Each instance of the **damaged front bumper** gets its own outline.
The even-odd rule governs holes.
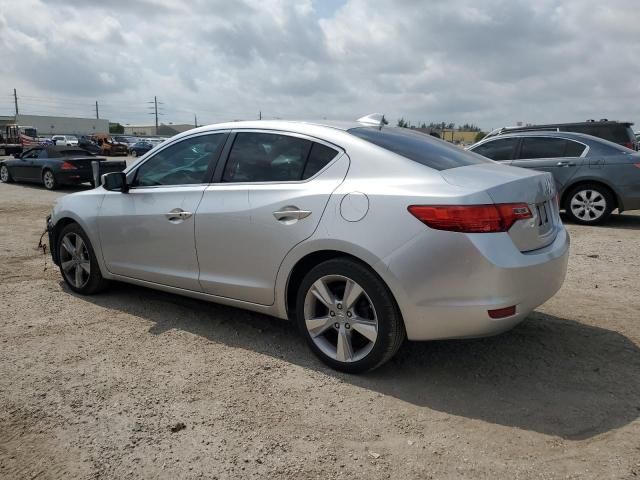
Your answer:
[[[57,256],[55,245],[55,227],[52,221],[51,215],[46,216],[46,232],[48,236],[49,251],[52,258],[53,263],[59,266],[59,260]]]

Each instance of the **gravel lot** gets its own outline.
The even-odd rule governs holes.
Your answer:
[[[640,214],[615,215],[607,227],[591,228],[570,225],[572,251],[567,281],[560,293],[513,331],[490,339],[406,344],[393,361],[370,375],[350,376],[327,369],[312,356],[291,324],[264,316],[118,283],[98,297],[79,297],[66,289],[56,268],[36,248],[48,212],[57,197],[75,190],[51,193],[38,186],[0,184],[0,432],[0,479],[84,478],[88,479],[265,478],[366,478],[370,479],[525,478],[640,478]]]

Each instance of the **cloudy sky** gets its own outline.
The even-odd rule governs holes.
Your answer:
[[[640,121],[640,10],[637,0],[384,0],[99,0],[0,0],[0,115],[13,113],[13,87],[18,91],[21,113],[91,116],[97,99],[103,117],[124,123],[148,123],[153,119],[146,111],[155,94],[162,103],[162,122],[192,122],[195,112],[200,123],[256,118],[260,110],[265,118],[317,118],[352,119],[371,112],[384,112],[392,122],[401,116],[414,122],[473,122],[486,129],[518,122],[566,121],[603,118]]]

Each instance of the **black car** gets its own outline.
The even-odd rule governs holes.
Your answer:
[[[610,121],[606,119],[601,119],[600,121],[590,120],[585,122],[563,123],[554,124],[532,125],[513,127],[504,127],[491,131],[484,139],[499,135],[510,133],[517,133],[529,131],[539,131],[543,130],[548,131],[573,132],[586,134],[601,138],[618,144],[633,150],[638,150],[638,142],[632,129],[633,123],[629,122]]]
[[[77,147],[59,146],[47,146],[45,147],[35,147],[25,151],[19,158],[0,161],[0,181],[7,183],[14,181],[41,183],[48,189],[52,190],[63,184],[76,184],[88,182],[94,185],[93,174],[91,163],[95,161],[99,161],[99,174],[116,171],[121,171],[127,166],[125,161],[108,161],[104,158],[96,157],[88,151]]]
[[[153,148],[155,146],[147,141],[141,141],[136,143],[129,148],[130,155],[135,157],[143,155]]]

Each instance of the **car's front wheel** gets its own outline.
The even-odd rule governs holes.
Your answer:
[[[597,184],[584,184],[576,187],[571,190],[566,197],[565,211],[572,221],[580,224],[591,225],[602,224],[608,219],[614,207],[614,199],[609,190]]]
[[[336,369],[350,373],[358,373],[371,370],[385,363],[397,352],[405,337],[404,324],[395,301],[383,281],[372,271],[361,263],[345,258],[327,260],[313,268],[304,278],[298,290],[296,316],[299,327],[311,349],[323,362]]]
[[[138,154],[136,150],[131,150],[130,154],[132,155],[130,156],[137,157],[138,155]]]
[[[60,268],[65,283],[74,291],[81,294],[91,294],[99,291],[106,287],[107,281],[102,277],[95,253],[86,234],[78,224],[73,223],[64,227],[57,237],[57,250]]]
[[[5,164],[0,167],[0,181],[4,183],[9,183],[13,181],[13,180],[10,173],[8,168]]]

